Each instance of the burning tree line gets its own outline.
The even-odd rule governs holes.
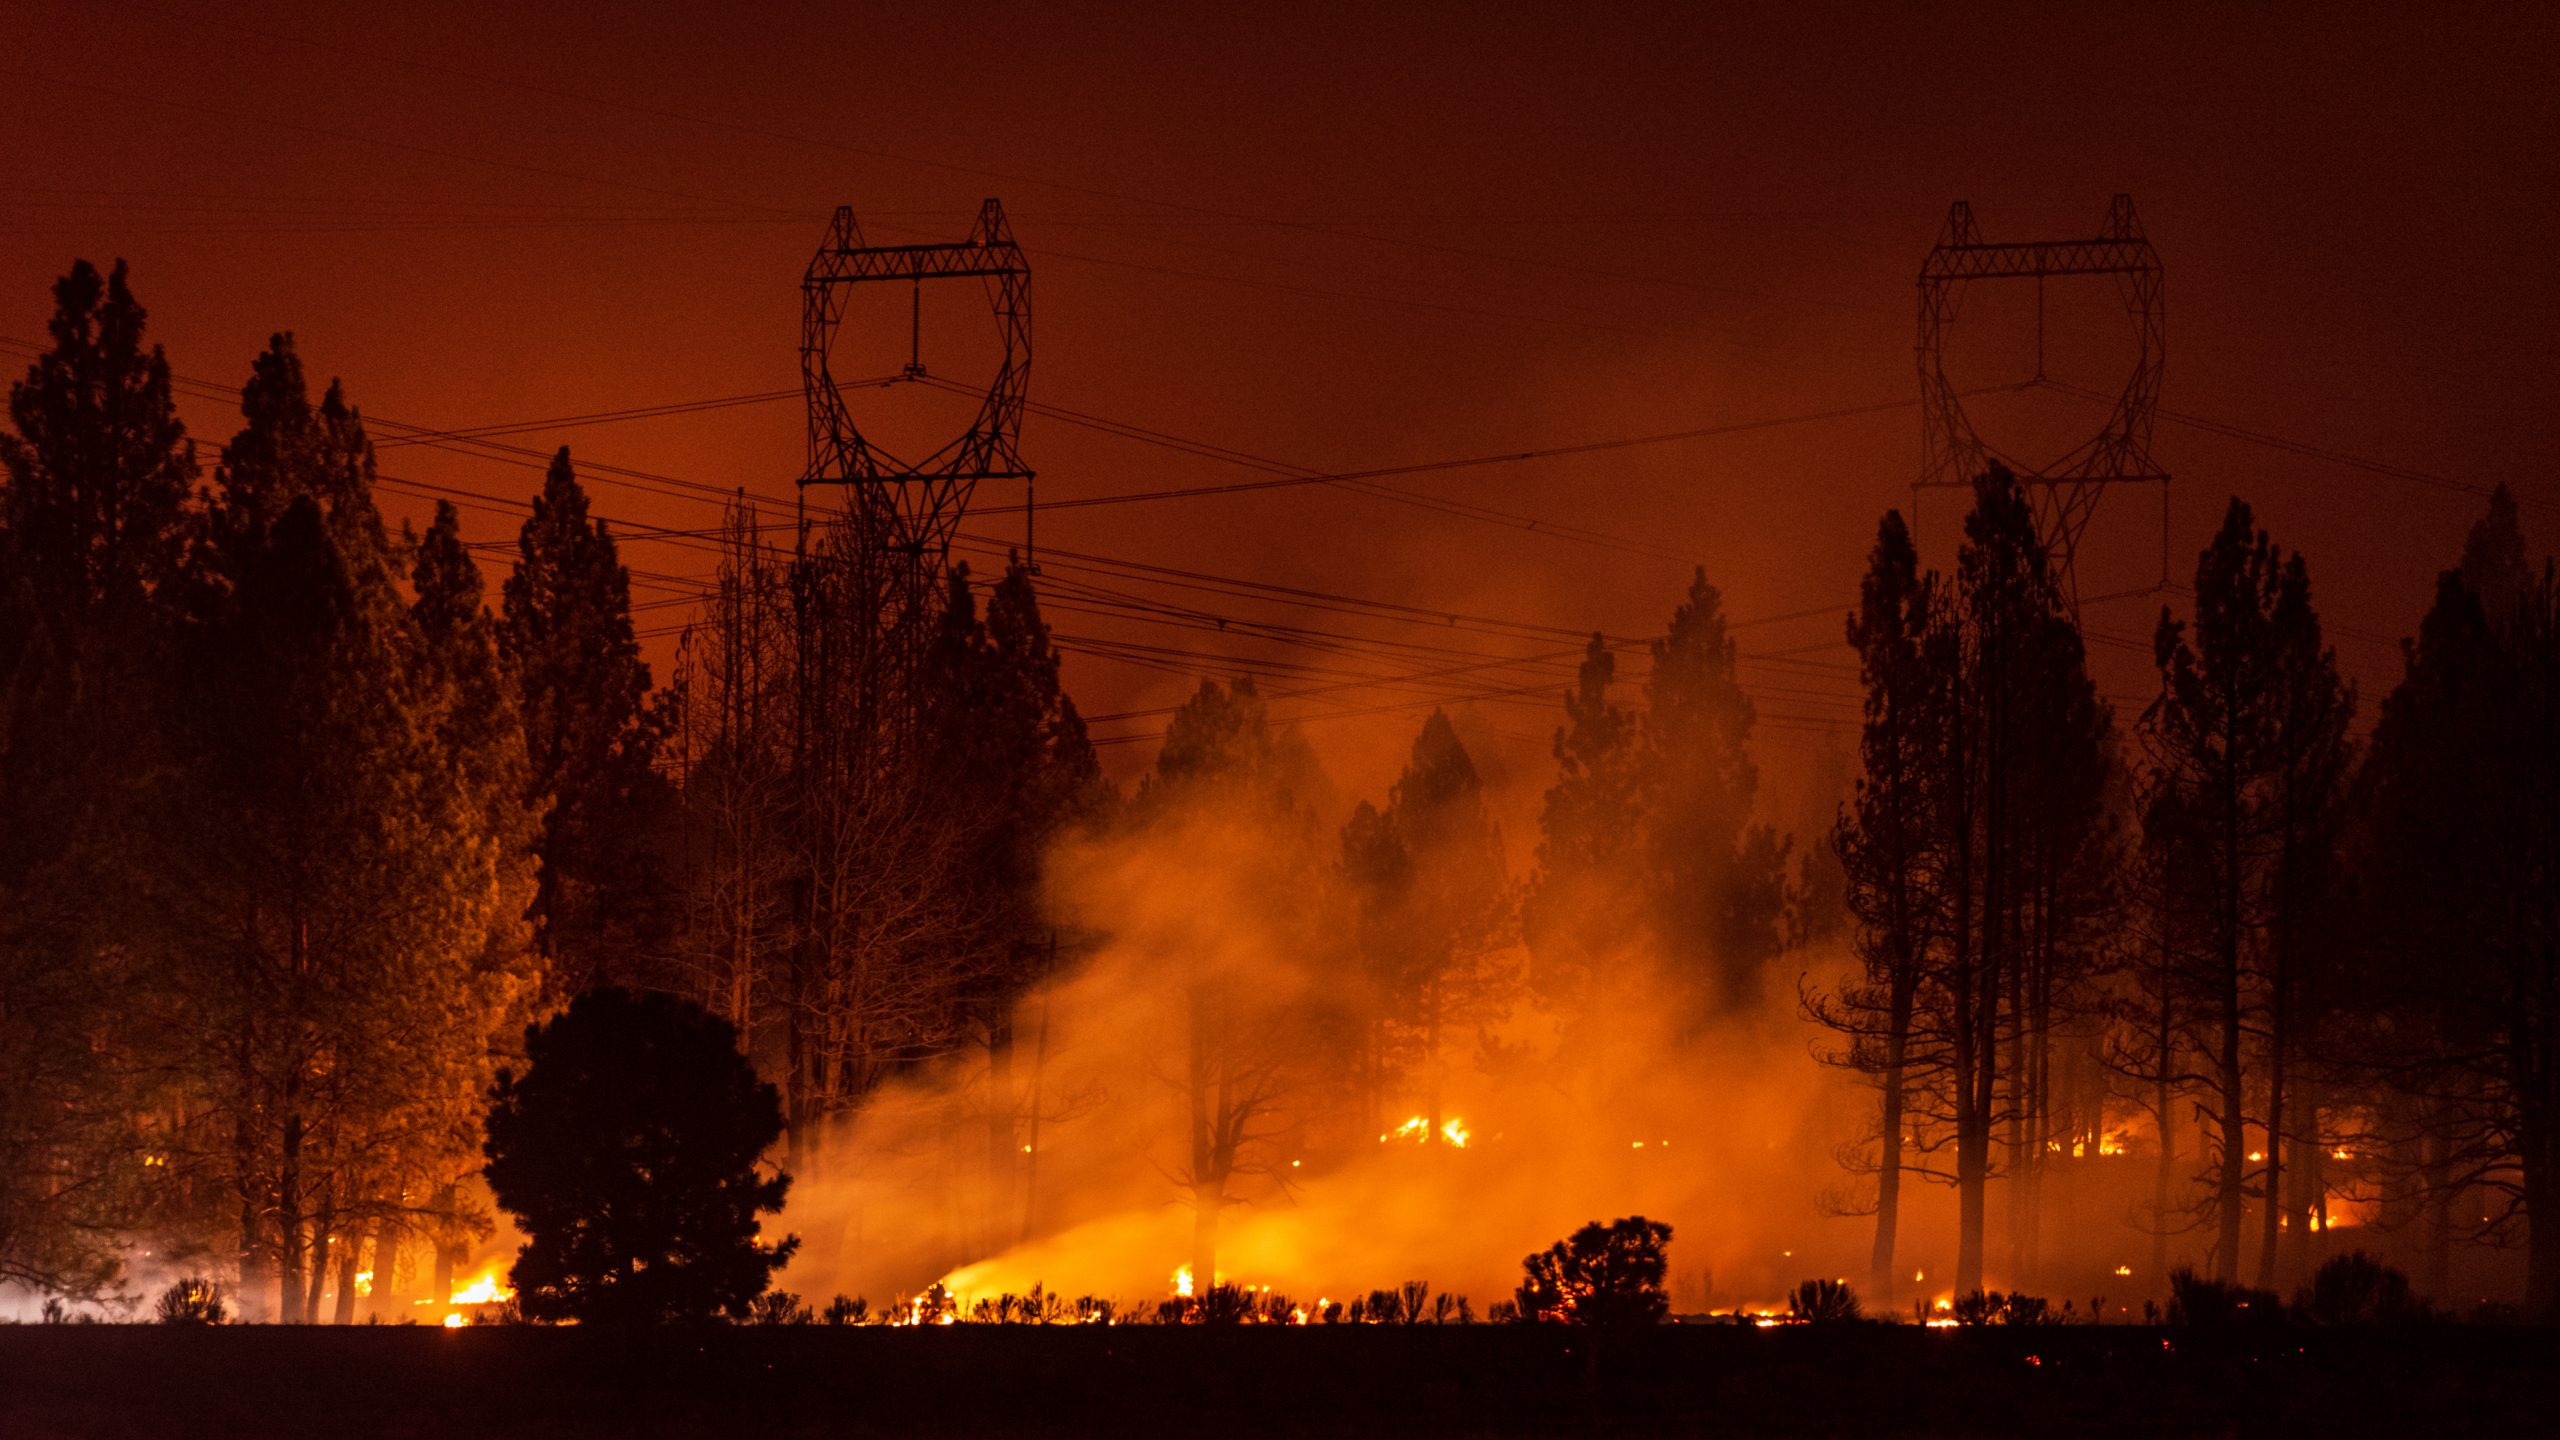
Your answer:
[[[1023,567],[985,586],[959,568],[902,633],[865,623],[888,583],[834,525],[782,544],[743,498],[721,528],[719,575],[663,691],[640,660],[625,570],[563,452],[552,465],[493,611],[450,505],[420,534],[388,535],[372,503],[373,444],[337,386],[312,403],[289,336],[258,357],[209,487],[174,412],[169,374],[122,279],[81,265],[58,286],[53,348],[12,391],[0,569],[0,1280],[72,1292],[105,1285],[124,1246],[230,1278],[251,1316],[352,1319],[360,1293],[403,1294],[485,1221],[472,1197],[488,1082],[526,1024],[603,985],[677,993],[724,1017],[782,1099],[785,1165],[818,1166],[830,1124],[904,1073],[961,1072],[989,1183],[976,1244],[1004,1245],[1035,1227],[1046,1006],[1025,1000],[1108,943],[1141,956],[1160,1045],[1138,1064],[1184,1116],[1165,1171],[1193,1206],[1192,1272],[1214,1288],[1221,1214],[1304,1155],[1397,1133],[1440,1151],[1467,1143],[1444,1101],[1452,1061],[1541,1066],[1596,1112],[1646,1082],[1622,1037],[1637,1008],[1692,1045],[1768,1003],[1783,956],[1851,925],[1857,975],[1801,997],[1841,1038],[1832,1057],[1877,1085],[1875,1298],[1889,1301],[1903,1180],[1950,1180],[1962,1195],[1960,1291],[1980,1285],[1993,1180],[2005,1185],[2012,1277],[2035,1272],[2040,1185],[2055,1157],[2109,1144],[2111,1117],[2147,1105],[2162,1136],[2155,1229],[2211,1218],[2217,1268],[2236,1274],[2244,1207],[2259,1199],[2261,1273],[2342,1188],[2381,1185],[2449,1238],[2458,1195],[2512,1196],[2517,1225],[2550,1185],[2552,582],[2532,575],[2503,501],[2445,585],[2371,744],[2357,754],[2302,569],[2234,514],[2199,566],[2194,629],[2161,620],[2162,695],[2124,735],[2086,677],[2079,636],[2015,482],[1986,477],[1952,578],[1924,572],[1898,519],[1887,516],[1850,630],[1868,690],[1862,775],[1833,835],[1800,847],[1763,820],[1748,698],[1718,591],[1696,576],[1624,704],[1619,641],[1594,636],[1565,700],[1531,874],[1512,876],[1474,763],[1447,716],[1425,720],[1390,795],[1342,814],[1312,751],[1245,680],[1205,681],[1173,717],[1153,768],[1124,797],[1102,780]],[[1524,1005],[1557,1020],[1553,1054],[1516,1055],[1502,1024]],[[2551,1299],[2549,1244],[2534,1262],[2536,1304]]]
[[[2138,1105],[2156,1128],[2153,1275],[2166,1274],[2170,1236],[2199,1230],[2216,1276],[2235,1281],[2252,1255],[2259,1288],[2308,1277],[2337,1200],[2421,1229],[2438,1291],[2455,1234],[2528,1243],[2528,1308],[2560,1312],[2560,1239],[2529,1221],[2560,1201],[2560,1074],[2551,1064],[2560,989],[2554,860],[2560,860],[2560,587],[2529,564],[2513,500],[2500,488],[2438,592],[2368,744],[2350,738],[2356,701],[2324,640],[2305,560],[2280,549],[2236,498],[2194,571],[2192,621],[2161,611],[2153,642],[2160,684],[2124,742],[2084,670],[2082,642],[2016,480],[1997,471],[1979,482],[1953,576],[1923,570],[1900,516],[1884,517],[1848,633],[1864,677],[1863,773],[1836,829],[1860,965],[1848,984],[1807,988],[1807,1009],[1842,1038],[1829,1057],[1875,1085],[1877,1129],[1852,1162],[1873,1177],[1873,1292],[1893,1294],[1899,1197],[1908,1176],[1952,1183],[1960,1190],[1958,1293],[1981,1286],[1991,1181],[2007,1187],[2007,1269],[2018,1280],[2037,1275],[2041,1189],[2059,1158],[2114,1149],[2109,1116]]]

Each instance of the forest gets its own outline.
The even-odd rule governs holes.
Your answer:
[[[720,568],[663,676],[645,662],[622,546],[562,448],[511,545],[470,543],[451,503],[422,528],[385,523],[363,411],[281,332],[240,374],[237,426],[217,445],[190,433],[124,267],[80,263],[53,288],[49,349],[11,386],[0,505],[0,1295],[23,1310],[125,1317],[167,1285],[207,1284],[248,1322],[429,1322],[503,1291],[513,1246],[482,1176],[490,1098],[535,1027],[600,991],[676,997],[722,1020],[780,1108],[762,1174],[791,1177],[778,1224],[801,1244],[774,1285],[890,1317],[1085,1290],[1149,1312],[1167,1295],[1361,1296],[1419,1275],[1493,1309],[1530,1255],[1594,1218],[1670,1215],[1673,1312],[1770,1318],[1802,1281],[1853,1284],[1871,1313],[1925,1319],[1994,1290],[2086,1298],[2088,1319],[2142,1316],[2190,1281],[2288,1295],[2352,1251],[2388,1257],[2441,1314],[2560,1319],[2560,1155],[2560,584],[2502,487],[2445,567],[2387,695],[2358,695],[2324,639],[2312,568],[2236,499],[2152,627],[2153,693],[2119,706],[2092,683],[2074,596],[2039,531],[2031,486],[1996,468],[1975,483],[1951,569],[1929,567],[1902,513],[1883,512],[1846,628],[1864,708],[1823,824],[1773,819],[1723,596],[1701,571],[1649,638],[1591,637],[1556,708],[1534,836],[1505,836],[1475,756],[1435,710],[1384,794],[1347,797],[1249,674],[1201,679],[1142,773],[1111,781],[1062,678],[1035,566],[943,567],[900,694],[867,687],[861,607],[881,602],[830,528],[795,536],[786,501],[741,496],[714,532]]]

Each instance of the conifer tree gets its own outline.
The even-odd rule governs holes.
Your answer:
[[[83,260],[55,285],[49,347],[9,391],[10,433],[0,433],[0,728],[0,1282],[82,1293],[106,1281],[114,1265],[107,1237],[136,1218],[138,1158],[152,1143],[131,1120],[143,1109],[128,996],[139,984],[135,922],[147,884],[135,835],[147,816],[148,779],[162,768],[168,707],[164,681],[195,456],[172,405],[169,367],[158,346],[145,347],[145,311],[131,293],[121,261],[104,277]]]
[[[2187,828],[2154,844],[2188,870],[2170,883],[2193,911],[2193,949],[2171,954],[2175,1008],[2190,1026],[2209,1118],[2218,1275],[2237,1277],[2244,1210],[2253,1187],[2262,1198],[2261,1278],[2272,1280],[2286,1136],[2286,1069],[2296,1052],[2292,1009],[2311,956],[2311,922],[2330,885],[2352,701],[2323,646],[2302,558],[2283,555],[2236,498],[2215,537],[2198,559],[2193,630],[2163,612],[2155,641],[2163,692],[2144,717],[2143,733],[2157,791],[2154,817]],[[2264,1138],[2254,1162],[2246,1133],[2255,1101]]]
[[[1693,998],[1694,1014],[1749,1010],[1762,999],[1767,967],[1783,947],[1789,842],[1754,817],[1759,771],[1748,750],[1756,710],[1740,685],[1720,593],[1699,570],[1665,637],[1654,642],[1640,745],[1648,908],[1669,982]]]
[[[2449,1242],[2455,1228],[2482,1239],[2524,1241],[2527,1312],[2539,1320],[2560,1315],[2560,1227],[2545,1222],[2560,1206],[2560,980],[2560,658],[2560,582],[2547,561],[2537,577],[2524,567],[2511,498],[2500,498],[2473,535],[2461,568],[2444,573],[2415,641],[2405,647],[2405,676],[2383,704],[2360,788],[2357,864],[2369,941],[2353,980],[2360,1009],[2377,1018],[2351,1037],[2362,1066],[2405,1099],[2396,1109],[2407,1170],[2445,1232],[2429,1245]],[[2456,1196],[2480,1199],[2460,1212],[2486,1222],[2453,1224]]]
[[[1038,608],[1032,574],[1016,557],[991,590],[981,619],[967,564],[953,565],[921,682],[921,766],[942,818],[956,828],[953,907],[965,918],[960,943],[972,951],[956,969],[959,1005],[987,1056],[989,1160],[993,1193],[1010,1196],[1019,1177],[1022,1103],[1013,1073],[1014,1012],[1022,997],[1052,965],[1052,943],[1040,892],[1046,849],[1069,825],[1098,817],[1105,797],[1100,770],[1081,717],[1059,680],[1059,659]]]
[[[653,766],[668,722],[650,703],[651,678],[632,627],[628,575],[606,522],[592,517],[565,446],[556,453],[519,536],[517,565],[504,584],[501,648],[515,677],[532,797],[547,805],[539,849],[541,873],[533,914],[554,994],[571,993],[602,978],[613,959],[659,946],[664,875],[656,844],[668,798]]]
[[[1227,685],[1206,679],[1170,723],[1155,767],[1142,781],[1125,818],[1133,861],[1147,870],[1139,883],[1113,887],[1149,897],[1111,927],[1121,943],[1143,947],[1164,975],[1180,1036],[1177,1074],[1167,1077],[1185,1099],[1186,1141],[1174,1173],[1194,1210],[1193,1274],[1203,1288],[1214,1280],[1222,1211],[1237,1200],[1240,1180],[1270,1171],[1282,1112],[1301,1085],[1311,1002],[1272,977],[1316,945],[1306,899],[1316,882],[1314,808],[1308,801],[1323,785],[1311,752],[1296,731],[1276,726],[1248,677]],[[1252,935],[1267,954],[1238,955],[1236,935]]]
[[[1938,1057],[1917,1024],[1923,983],[1949,921],[1943,822],[1952,718],[1948,635],[1936,575],[1924,572],[1899,512],[1886,512],[1847,632],[1858,654],[1865,695],[1860,778],[1837,823],[1835,845],[1845,874],[1847,907],[1856,924],[1857,977],[1833,991],[1809,990],[1805,1007],[1815,1019],[1843,1037],[1841,1048],[1825,1057],[1868,1078],[1879,1093],[1870,1294],[1890,1304],[1899,1271],[1896,1254],[1913,1091],[1936,1078]]]
[[[1373,1040],[1367,1047],[1380,1078],[1399,1072],[1420,1072],[1426,1144],[1440,1142],[1447,1045],[1452,1033],[1496,1018],[1513,981],[1499,954],[1512,938],[1510,885],[1498,830],[1486,810],[1481,779],[1447,715],[1435,709],[1421,729],[1383,813],[1363,801],[1344,830],[1341,867],[1353,893]]]
[[[237,1204],[243,1307],[276,1318],[314,1319],[333,1240],[387,1218],[426,1220],[418,1198],[467,1167],[491,1043],[523,984],[513,937],[527,893],[525,860],[491,798],[486,744],[476,760],[448,745],[462,700],[431,667],[392,582],[393,556],[371,501],[371,446],[337,386],[314,408],[289,336],[277,336],[242,395],[245,424],[220,469],[179,681],[190,724],[157,855],[170,986],[163,1021],[174,1063],[200,1101],[202,1156],[221,1171]],[[452,620],[456,586],[446,584],[434,609]]]
[[[1616,657],[1603,636],[1592,635],[1564,701],[1565,721],[1555,732],[1553,750],[1560,773],[1543,798],[1535,869],[1522,900],[1522,930],[1530,954],[1529,985],[1544,1003],[1566,1016],[1576,1048],[1590,1048],[1593,1026],[1620,1003],[1643,920],[1641,901],[1642,820],[1636,718],[1612,701]]]

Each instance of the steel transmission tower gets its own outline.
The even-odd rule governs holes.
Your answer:
[[[799,543],[805,605],[831,610],[854,632],[829,669],[849,664],[867,703],[903,709],[907,679],[927,637],[949,547],[980,481],[1034,478],[1017,449],[1030,365],[1030,270],[997,200],[987,199],[968,238],[952,244],[868,245],[850,207],[840,207],[806,272],[800,359],[807,409],[808,469],[799,481],[803,506]],[[902,380],[926,379],[920,358],[921,288],[927,281],[978,280],[992,308],[1001,344],[1001,360],[968,429],[921,460],[901,460],[863,435],[829,366],[853,286],[901,281],[911,286],[911,348]],[[805,492],[816,485],[844,489],[844,511],[813,558]]]
[[[2118,194],[2095,238],[1994,244],[1981,240],[1968,202],[1957,201],[1920,271],[1917,354],[1923,417],[1923,467],[1915,488],[1969,488],[1995,459],[2018,476],[2031,495],[2041,536],[2060,565],[2065,588],[2076,606],[2075,558],[2079,543],[2107,487],[2157,483],[2162,497],[2163,584],[2167,577],[2167,480],[2150,453],[2164,358],[2162,268],[2127,195]],[[2062,276],[2113,276],[2135,332],[2136,361],[2110,416],[2096,436],[2048,464],[2025,464],[1983,442],[1944,368],[1944,349],[1965,285],[1973,281],[2034,279],[2038,287],[2038,372],[2034,383],[2043,383],[2043,282]]]

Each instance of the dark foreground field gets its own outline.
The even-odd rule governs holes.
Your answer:
[[[146,1327],[0,1326],[0,1437],[301,1437],[468,1440],[556,1437],[942,1435],[1447,1436],[1719,1434],[1744,1436],[2551,1435],[2560,1418],[2560,1333],[2456,1327],[2408,1332],[2313,1330],[2213,1339],[2132,1327],[1928,1332],[1906,1327],[1774,1330],[1680,1327],[1600,1339],[1559,1329],[1485,1326],[1279,1330],[949,1328],[937,1330],[794,1328],[619,1334],[551,1329],[171,1329]]]

